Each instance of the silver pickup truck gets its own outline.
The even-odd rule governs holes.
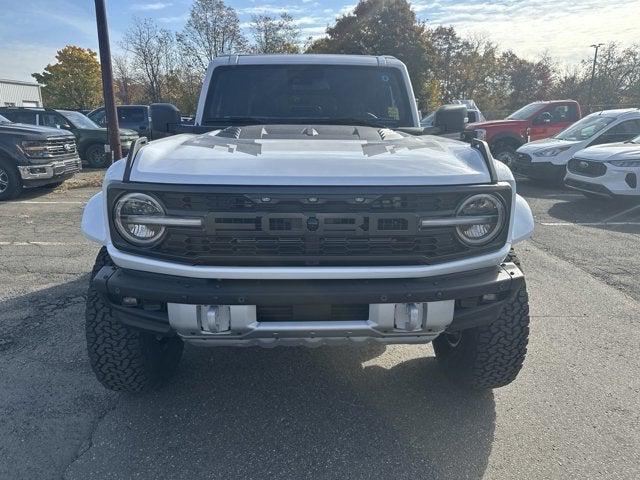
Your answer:
[[[433,134],[446,133],[455,119],[445,111],[436,121],[436,127],[420,129],[418,110],[405,65],[391,56],[277,55],[273,56],[227,56],[215,59],[207,70],[194,126],[176,127],[180,113],[170,105],[155,105],[154,129],[189,131],[149,143],[140,138],[127,156],[108,169],[102,190],[86,206],[82,222],[83,234],[101,246],[91,277],[86,308],[86,336],[91,364],[99,381],[113,390],[139,391],[151,387],[176,370],[185,342],[206,346],[312,346],[377,342],[385,344],[434,343],[436,357],[452,380],[468,388],[485,389],[506,385],[515,379],[525,358],[529,329],[528,301],[524,277],[512,247],[532,234],[533,218],[527,203],[516,192],[516,184],[509,168],[493,159],[485,143],[475,140],[471,145]]]

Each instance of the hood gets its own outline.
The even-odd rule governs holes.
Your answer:
[[[471,123],[466,126],[466,129],[470,130],[479,129],[501,128],[506,127],[516,127],[520,126],[524,127],[528,125],[528,122],[525,120],[514,120],[504,119],[502,120],[496,120],[480,122]]]
[[[595,161],[626,160],[640,160],[640,144],[634,143],[615,143],[613,144],[606,144],[594,146],[582,150],[575,155],[578,158]]]
[[[357,126],[342,126],[267,125],[263,126],[233,127],[201,135],[179,135],[152,142],[143,148],[137,156],[131,174],[131,181],[181,184],[234,185],[445,185],[487,183],[491,180],[486,165],[479,151],[462,142],[431,136],[417,137],[391,130]]]
[[[527,153],[531,153],[542,150],[555,147],[572,147],[584,142],[580,141],[572,141],[562,140],[554,138],[546,138],[529,142],[525,144],[518,148],[518,152]]]
[[[72,133],[68,131],[55,128],[43,127],[29,124],[8,122],[0,123],[0,133],[4,133],[39,136],[48,138],[51,137],[57,137],[66,136],[73,137]]]

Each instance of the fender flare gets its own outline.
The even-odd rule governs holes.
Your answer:
[[[105,208],[103,198],[103,192],[101,191],[92,197],[85,206],[82,217],[81,226],[81,230],[84,236],[91,241],[103,245],[107,245],[109,240],[107,229],[106,227],[107,223]]]
[[[511,233],[511,241],[512,245],[519,243],[531,237],[534,230],[535,224],[534,218],[531,209],[525,199],[517,193],[515,197],[513,217],[513,223]]]

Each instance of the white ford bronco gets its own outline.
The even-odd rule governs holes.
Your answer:
[[[154,105],[153,127],[178,134],[149,143],[139,138],[127,156],[109,167],[101,191],[88,202],[81,222],[84,235],[102,246],[92,272],[86,307],[86,337],[90,361],[99,381],[113,390],[138,391],[151,387],[176,370],[185,342],[205,346],[314,346],[346,343],[421,344],[433,341],[436,357],[449,377],[465,387],[481,389],[504,386],[515,379],[525,358],[529,323],[527,294],[523,273],[511,247],[533,233],[533,217],[525,200],[516,194],[516,184],[509,168],[493,159],[486,144],[475,139],[471,145],[447,138],[447,132],[463,129],[464,121],[456,107],[437,113],[434,127],[419,128],[419,113],[405,65],[393,57],[326,55],[278,55],[274,56],[228,56],[215,59],[209,67],[199,101],[195,126],[179,126],[179,111],[167,104]]]

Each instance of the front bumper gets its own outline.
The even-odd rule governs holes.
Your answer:
[[[547,161],[539,162],[534,162],[531,157],[527,154],[518,153],[516,159],[511,165],[512,171],[533,179],[544,180],[555,180],[563,178],[566,172],[566,165],[557,165]]]
[[[76,157],[74,158],[55,161],[46,164],[18,166],[18,168],[21,178],[27,186],[37,183],[47,183],[47,181],[56,181],[63,179],[81,171],[82,167],[80,158]]]
[[[524,276],[518,267],[511,263],[505,263],[497,267],[436,277],[400,279],[306,280],[220,280],[189,278],[135,271],[109,266],[102,268],[93,279],[93,286],[104,295],[114,314],[123,324],[159,335],[179,335],[188,341],[207,345],[262,346],[289,345],[318,345],[326,343],[361,342],[372,341],[384,343],[427,343],[444,331],[457,331],[488,324],[497,318],[503,307],[524,284]],[[298,306],[363,304],[368,307],[369,318],[314,319],[310,321],[293,318],[286,321],[263,320],[258,313],[261,308],[293,303]],[[203,323],[203,311],[205,316],[225,316],[226,326],[215,332]],[[409,309],[419,317],[417,322],[398,324],[399,312]]]
[[[572,189],[605,197],[615,197],[619,196],[636,197],[640,196],[640,189],[638,183],[638,175],[640,175],[640,169],[629,167],[616,167],[608,165],[605,174],[595,177],[588,176],[568,171],[564,181],[565,185]]]

